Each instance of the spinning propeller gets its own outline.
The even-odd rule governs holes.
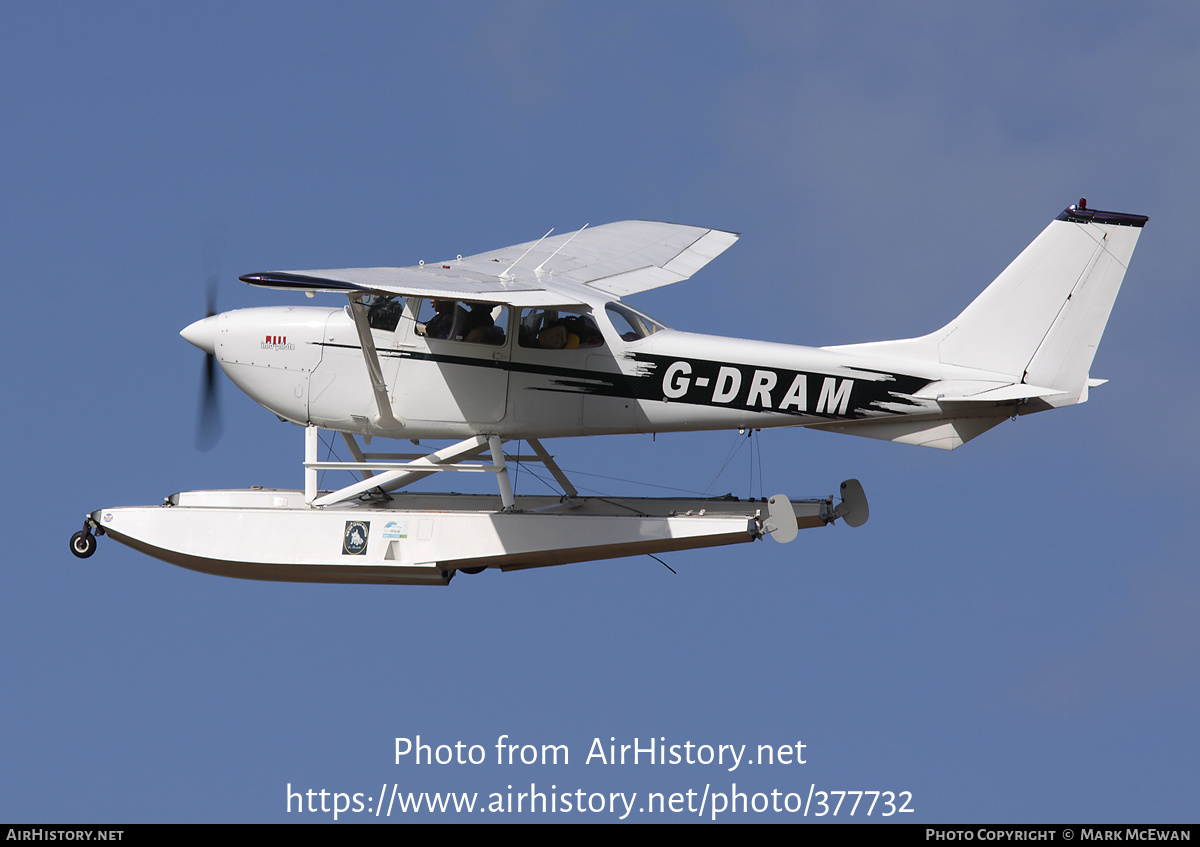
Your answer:
[[[209,451],[218,441],[222,433],[222,428],[216,384],[216,370],[217,366],[212,336],[216,333],[213,324],[212,331],[207,334],[212,341],[207,345],[202,390],[201,406],[196,439],[197,450]],[[206,318],[201,323],[209,322],[215,324],[217,275],[210,275],[207,280],[206,289]]]
[[[197,429],[196,446],[200,451],[208,451],[219,441],[223,428],[221,422],[216,384],[217,370],[215,351],[217,313],[216,306],[220,259],[219,254],[223,251],[224,229],[220,224],[210,224],[205,228],[204,255],[206,274],[206,317],[191,324],[179,333],[183,338],[206,353],[201,398],[201,406]]]

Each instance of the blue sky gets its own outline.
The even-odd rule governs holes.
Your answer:
[[[286,787],[375,795],[384,783],[421,791],[639,791],[910,790],[914,822],[1195,821],[1200,582],[1195,565],[1196,241],[1191,224],[1197,175],[1200,14],[1189,4],[809,4],[609,3],[97,4],[12,2],[1,5],[0,243],[9,299],[5,565],[0,600],[1,819],[52,822],[326,820],[286,813]],[[801,430],[762,433],[762,492],[743,449],[714,484],[733,433],[552,442],[564,468],[703,491],[827,495],[847,476],[862,479],[873,509],[866,527],[803,531],[796,541],[669,555],[677,576],[647,557],[456,580],[448,589],[270,584],[201,576],[105,541],[86,563],[69,556],[67,538],[93,508],[154,503],[178,489],[301,485],[302,435],[223,384],[224,440],[208,454],[193,447],[203,357],[176,333],[203,313],[206,262],[221,267],[220,308],[293,302],[290,295],[245,287],[236,275],[265,269],[415,264],[623,218],[661,219],[738,231],[743,239],[689,282],[632,298],[632,304],[680,329],[817,345],[921,335],[954,316],[1066,205],[1085,195],[1093,207],[1150,215],[1091,374],[1109,380],[1086,405],[1009,422],[952,454]],[[593,738],[703,744],[806,744],[805,766],[608,766],[584,763]],[[396,766],[394,738],[491,746],[505,733],[516,743],[568,745],[568,766]],[[582,485],[607,493],[654,493],[630,483],[579,476]],[[578,822],[616,817],[589,813],[544,817]]]

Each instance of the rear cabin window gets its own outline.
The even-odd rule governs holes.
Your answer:
[[[519,345],[528,348],[555,350],[599,347],[603,345],[603,338],[595,321],[590,314],[570,310],[530,308],[522,311],[519,327]]]

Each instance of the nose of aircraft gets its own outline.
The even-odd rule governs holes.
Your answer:
[[[187,341],[208,354],[213,355],[215,351],[215,346],[218,315],[213,315],[192,323],[181,331],[180,335]]]

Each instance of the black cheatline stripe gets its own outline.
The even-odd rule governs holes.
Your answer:
[[[919,405],[901,395],[915,393],[931,381],[923,378],[873,369],[856,368],[865,373],[879,374],[887,379],[862,383],[882,388],[860,403],[850,414],[842,415],[826,412],[753,408],[727,404],[661,396],[657,373],[641,376],[597,372],[584,369],[462,356],[390,349],[380,349],[379,353],[388,357],[544,375],[553,378],[559,387],[541,387],[532,390],[676,403],[700,407],[734,409],[752,413],[775,414],[797,417],[813,417],[831,420],[861,419],[867,416],[864,410],[879,400]],[[657,371],[667,362],[682,361],[711,368],[727,365],[738,367],[740,363],[724,363],[705,360],[635,354],[633,360],[650,365]],[[773,368],[742,363],[740,367],[768,370],[823,379],[832,375]],[[314,342],[320,346],[362,351],[359,345]]]

